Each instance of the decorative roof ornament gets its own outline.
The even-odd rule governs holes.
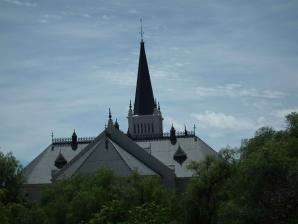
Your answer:
[[[194,124],[193,128],[194,134],[195,136],[196,125]]]
[[[188,132],[186,128],[186,125],[184,125],[185,129],[184,130],[184,135],[187,136],[188,136]]]
[[[108,123],[108,127],[113,126],[112,116],[110,108],[109,109],[109,117],[108,115],[109,118]]]
[[[187,159],[187,155],[183,150],[179,144],[178,148],[175,153],[173,157],[173,159],[181,165],[182,165],[185,160]]]
[[[59,169],[63,168],[66,163],[67,165],[67,161],[64,157],[61,152],[61,149],[55,161],[55,166]]]
[[[117,117],[114,125],[115,128],[119,130],[119,125],[117,121]]]
[[[140,18],[140,23],[141,27],[140,28],[141,42],[143,42],[143,33],[144,35],[142,23],[142,18]]]
[[[174,127],[172,123],[172,126],[170,130],[170,140],[172,145],[175,145],[177,141],[176,132],[175,128]]]
[[[72,137],[71,146],[73,150],[76,150],[78,147],[78,142],[77,133],[76,135],[75,128],[72,135]]]
[[[110,107],[109,110],[109,119],[113,118],[112,117]]]
[[[160,112],[160,105],[158,101],[158,109]]]
[[[53,138],[54,138],[53,130],[52,129],[51,133],[52,147],[51,146],[52,152],[54,150],[54,146],[53,142],[54,142]]]

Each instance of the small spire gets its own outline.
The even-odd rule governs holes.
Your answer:
[[[114,125],[115,129],[116,127],[119,131],[119,124],[117,120],[117,117]]]
[[[51,136],[52,144],[51,149],[53,152],[54,148],[53,141],[54,134],[53,133],[53,129],[51,132]]]
[[[156,100],[155,98],[154,100],[154,108],[156,108],[157,107]]]
[[[160,112],[160,105],[158,101],[158,109]]]
[[[73,132],[71,139],[72,137],[71,146],[73,150],[76,150],[78,147],[78,140],[77,135],[75,131],[75,128]]]
[[[130,99],[129,107],[130,111],[132,108],[131,101]]]
[[[170,130],[170,140],[172,145],[175,145],[177,141],[176,135],[176,131],[173,125],[173,124],[172,122],[172,126]]]
[[[193,127],[194,132],[194,136],[195,134],[196,127],[195,123]]]
[[[188,131],[187,133],[186,125],[184,125],[185,129],[184,130],[184,135],[187,136],[188,136]]]
[[[141,29],[140,32],[141,38],[141,42],[143,42],[143,33],[144,35],[142,23],[142,18],[140,18]]]
[[[112,117],[110,107],[109,110],[109,119],[113,118]]]
[[[109,110],[109,117],[108,124],[108,128],[112,126],[113,126],[113,124],[111,112],[110,107]]]

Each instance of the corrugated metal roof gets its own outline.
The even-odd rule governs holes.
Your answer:
[[[168,166],[175,169],[175,173],[177,177],[192,177],[192,172],[187,169],[187,165],[192,161],[201,161],[208,155],[215,155],[217,154],[214,150],[198,137],[192,137],[190,138],[177,138],[177,142],[173,145],[170,140],[167,140],[137,141],[138,146],[139,145],[152,155],[158,159],[163,163]],[[187,159],[181,165],[174,160],[174,155],[177,150],[179,145],[187,155]]]
[[[26,183],[28,184],[32,184],[51,183],[52,174],[52,170],[59,170],[55,166],[55,161],[60,151],[66,160],[69,161],[73,159],[80,151],[88,145],[89,144],[78,144],[78,148],[74,151],[72,149],[70,144],[66,145],[57,145],[52,149],[52,145],[50,145],[24,169],[24,175],[26,179]]]

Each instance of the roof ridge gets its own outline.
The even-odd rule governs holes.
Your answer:
[[[76,161],[83,155],[92,147],[96,145],[101,142],[96,143],[98,142],[96,141],[101,139],[99,138],[105,134],[105,129],[104,131],[100,133],[97,137],[83,149],[71,160],[60,170],[56,173],[53,176],[51,180],[56,180],[60,175],[61,174],[66,170]]]

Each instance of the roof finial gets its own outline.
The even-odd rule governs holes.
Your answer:
[[[112,117],[110,107],[109,110],[109,119],[113,118]]]
[[[195,123],[193,127],[194,132],[194,136],[195,134],[196,127]]]
[[[143,42],[143,33],[144,35],[142,24],[142,18],[140,18],[141,30],[140,32],[141,36],[141,42]]]
[[[130,99],[129,109],[131,110],[132,108],[131,101]]]
[[[54,149],[53,140],[54,142],[53,137],[54,137],[53,130],[51,132],[52,146],[51,148],[53,152]]]

